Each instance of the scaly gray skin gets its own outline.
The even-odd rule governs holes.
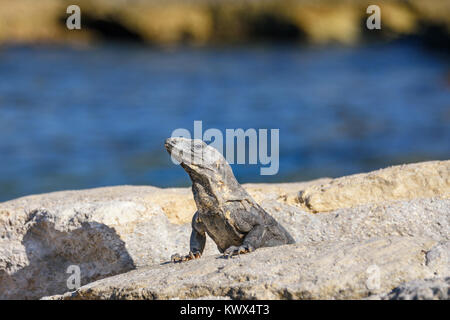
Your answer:
[[[277,221],[258,205],[242,186],[237,182],[229,165],[220,153],[214,148],[206,144],[201,140],[196,140],[174,137],[166,140],[165,146],[172,158],[178,161],[191,178],[192,184],[192,189],[197,208],[192,220],[192,231],[190,241],[190,251],[187,256],[181,257],[177,254],[172,256],[172,261],[176,262],[189,260],[200,257],[203,252],[207,234],[212,238],[221,253],[228,257],[238,254],[250,252],[258,248],[296,243],[294,239]]]

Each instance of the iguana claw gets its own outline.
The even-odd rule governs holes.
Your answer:
[[[184,256],[181,256],[177,253],[171,256],[171,261],[174,263],[184,262],[187,261],[200,258],[201,257],[201,253],[197,251],[195,252],[190,251],[188,255]]]
[[[231,258],[233,256],[248,253],[254,251],[254,248],[250,246],[246,245],[243,245],[238,247],[236,246],[231,246],[224,251],[223,255],[227,258]]]

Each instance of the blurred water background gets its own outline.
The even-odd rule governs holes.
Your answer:
[[[280,128],[280,170],[276,176],[259,176],[259,165],[246,166],[232,165],[239,182],[255,182],[297,181],[327,176],[338,176],[371,170],[395,164],[426,160],[450,158],[450,116],[449,65],[445,55],[426,50],[413,42],[402,41],[386,44],[365,45],[354,48],[334,46],[317,48],[286,45],[195,48],[157,49],[137,45],[99,46],[82,49],[66,47],[10,47],[0,51],[0,202],[24,195],[66,189],[76,189],[120,184],[167,186],[186,186],[190,182],[183,170],[172,163],[163,146],[164,140],[175,128],[185,128],[193,132],[193,120],[203,120],[203,129],[250,128]]]
[[[366,26],[368,0],[267,0],[261,1],[185,0],[0,0],[0,202],[24,195],[61,190],[126,184],[170,187],[190,185],[189,178],[181,168],[173,164],[163,145],[174,129],[185,128],[192,132],[195,119],[203,121],[203,129],[280,129],[279,173],[272,176],[260,176],[260,165],[232,165],[239,182],[271,182],[307,180],[327,176],[333,177],[368,171],[397,164],[450,158],[450,0],[380,0],[381,30],[368,30]],[[67,7],[74,4],[80,6],[81,30],[70,30],[66,27]]]

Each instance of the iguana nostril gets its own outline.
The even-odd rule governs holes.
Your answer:
[[[174,138],[167,138],[165,141],[164,145],[166,149],[170,152],[170,150],[172,150],[174,145],[175,145],[176,142]]]

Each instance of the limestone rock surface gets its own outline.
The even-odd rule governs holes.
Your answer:
[[[314,212],[319,212],[330,211],[342,208],[352,207],[360,204],[373,203],[378,203],[384,201],[407,200],[414,199],[419,197],[424,198],[437,196],[450,198],[450,160],[445,161],[434,161],[395,166],[371,172],[347,176],[332,180],[327,183],[307,187],[299,193],[299,201],[303,204],[310,210]]]
[[[160,264],[168,261],[173,253],[187,253],[189,247],[190,221],[196,209],[191,190],[187,188],[164,189],[147,186],[119,186],[75,191],[65,191],[24,197],[0,204],[0,299],[34,299],[68,292],[68,267],[74,265],[80,267],[81,285],[136,269],[138,273],[144,270],[179,270],[172,266]],[[350,244],[357,247],[373,239],[384,241],[391,238],[424,239],[435,244],[424,249],[424,273],[415,277],[403,277],[401,282],[391,281],[382,294],[407,281],[448,276],[448,243],[450,236],[449,161],[435,161],[385,169],[389,174],[383,171],[334,179],[325,178],[309,182],[273,184],[249,184],[243,185],[260,205],[281,223],[297,241],[297,245],[286,249],[301,253],[291,262],[303,266],[303,253],[311,251],[311,257],[329,250],[343,253]],[[264,249],[270,259],[258,260],[259,254],[248,255],[255,258],[253,268],[260,268],[262,261],[273,271],[285,264],[277,265],[277,259],[284,259],[280,248]],[[208,238],[203,258],[194,264],[211,263],[208,261],[224,262],[216,257],[218,253],[214,243]],[[328,295],[317,289],[312,289],[303,297],[323,297]],[[273,279],[260,278],[261,287],[270,287],[276,279],[276,270]],[[237,267],[229,272],[230,278],[241,277]],[[310,207],[300,200],[299,195],[311,197]],[[207,296],[218,297],[226,292],[207,292]],[[277,290],[267,295],[283,297]],[[161,298],[167,293],[152,291]],[[239,297],[230,291],[225,297]],[[319,269],[315,272],[323,272],[326,277],[326,268]],[[293,293],[292,297],[301,298],[301,294]],[[379,197],[381,188],[387,195]],[[298,282],[308,278],[291,278]],[[212,262],[211,266],[208,271],[218,267]],[[372,252],[372,262],[376,257],[376,251]],[[347,293],[341,297],[350,297],[354,293]],[[191,297],[203,296],[192,292]],[[341,298],[333,293],[329,297]],[[289,282],[285,276],[280,281]],[[241,297],[251,297],[249,292]],[[292,282],[289,287],[300,284]],[[176,297],[175,293],[166,296]]]
[[[94,282],[63,295],[51,297],[51,299],[171,299],[176,298],[187,299],[207,297],[229,297],[233,299],[357,299],[381,292],[387,292],[405,282],[434,276],[438,266],[429,267],[424,262],[426,252],[436,245],[436,241],[420,238],[391,237],[358,241],[324,241],[313,243],[306,243],[259,249],[252,253],[226,260],[220,256],[211,256],[179,264],[166,264],[147,267]]]
[[[414,280],[404,284],[398,287],[393,290],[388,294],[382,297],[383,300],[449,300],[450,294],[450,276],[445,278],[439,278],[419,280]]]

